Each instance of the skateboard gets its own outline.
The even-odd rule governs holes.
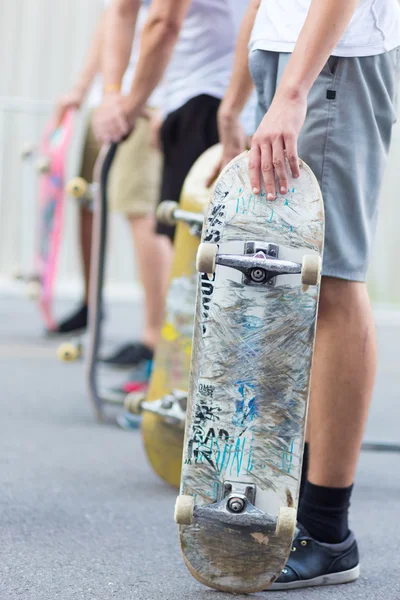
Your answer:
[[[137,394],[128,395],[125,404],[127,409],[135,413],[143,412],[142,433],[145,450],[152,467],[159,476],[173,486],[179,487],[182,458],[183,438],[189,374],[197,280],[195,263],[204,217],[204,210],[210,198],[210,189],[206,189],[205,182],[221,155],[221,147],[217,145],[208,150],[196,161],[185,180],[179,204],[168,201],[161,203],[157,215],[159,220],[177,225],[174,244],[174,256],[166,304],[166,312],[160,340],[156,350],[148,392],[145,398]]]
[[[46,327],[49,332],[53,331],[56,327],[52,306],[53,300],[53,291],[61,242],[65,199],[64,186],[65,161],[73,131],[74,111],[68,111],[59,127],[55,129],[53,120],[48,121],[37,152],[38,156],[37,167],[39,176],[38,219],[35,262],[35,274],[27,278],[21,277],[29,282],[28,293],[31,298],[38,299],[39,308]],[[22,157],[26,159],[34,154],[35,150],[31,147],[24,149]]]
[[[231,161],[218,178],[207,214],[196,265],[200,274],[196,308],[180,493],[175,506],[175,519],[179,526],[180,545],[186,565],[197,580],[214,589],[235,593],[249,593],[267,589],[279,575],[288,558],[295,529],[304,437],[318,305],[324,234],[324,211],[321,193],[316,179],[307,165],[301,162],[301,176],[297,179],[289,178],[289,192],[268,202],[264,189],[258,197],[253,194],[248,175],[248,152]]]
[[[103,397],[98,385],[98,374],[99,350],[101,338],[101,316],[105,270],[108,221],[108,210],[107,187],[108,176],[117,150],[118,144],[110,144],[102,147],[97,158],[93,175],[93,183],[90,184],[81,178],[76,178],[67,184],[67,193],[84,202],[90,203],[93,209],[93,227],[89,289],[88,333],[85,339],[87,346],[85,353],[85,361],[86,381],[90,400],[97,418],[102,421],[104,417],[104,406],[107,401]],[[65,362],[71,362],[82,356],[82,346],[81,341],[70,341],[60,345],[57,352],[59,359]],[[109,403],[122,405],[123,401],[112,398]]]
[[[93,231],[91,255],[92,257],[89,287],[89,321],[88,332],[84,338],[77,337],[61,344],[57,351],[58,358],[64,362],[72,362],[85,356],[86,360],[87,385],[89,393],[96,415],[100,420],[104,418],[104,409],[105,405],[123,406],[127,394],[132,391],[144,393],[147,389],[149,365],[139,365],[131,370],[132,381],[119,389],[111,388],[101,388],[98,384],[98,364],[101,360],[99,353],[102,329],[102,316],[101,312],[106,256],[108,221],[108,203],[107,194],[108,178],[117,149],[116,145],[101,148],[95,167],[92,182],[88,182],[79,176],[67,182],[66,193],[93,211]]]

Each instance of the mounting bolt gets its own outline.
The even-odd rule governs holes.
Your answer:
[[[241,498],[234,497],[229,499],[227,506],[230,511],[234,513],[242,513],[245,507],[245,501]]]
[[[173,401],[167,398],[162,401],[162,408],[167,410],[173,407]]]

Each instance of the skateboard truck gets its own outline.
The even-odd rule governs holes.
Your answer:
[[[183,429],[185,424],[187,400],[187,392],[180,390],[174,390],[169,394],[158,400],[152,401],[146,401],[143,395],[135,393],[130,394],[126,397],[124,405],[126,410],[134,414],[140,414],[144,412],[149,412],[157,415],[161,417],[168,423]]]
[[[232,527],[247,528],[261,530],[265,534],[274,535],[279,533],[280,525],[280,520],[286,516],[286,512],[294,510],[284,506],[280,511],[278,519],[260,510],[254,505],[256,494],[256,485],[234,481],[228,481],[223,484],[222,492],[214,503],[202,506],[195,505],[194,497],[189,495],[182,495],[178,496],[175,507],[175,521],[180,525],[189,525],[196,521],[203,519]]]
[[[86,180],[81,177],[75,177],[68,182],[65,188],[65,191],[67,195],[79,200],[80,205],[85,207],[91,210],[93,209],[93,199],[97,189],[97,184],[93,183],[89,184]]]
[[[249,241],[244,243],[244,254],[218,254],[219,247],[215,244],[201,243],[197,255],[197,271],[204,273],[214,273],[217,265],[233,268],[243,273],[242,281],[244,285],[259,286],[274,286],[277,275],[288,275],[301,274],[302,284],[307,285],[318,285],[320,281],[322,261],[319,255],[304,255],[302,263],[278,259],[279,246],[271,243]]]
[[[178,203],[173,201],[163,201],[158,207],[156,215],[159,222],[170,226],[174,226],[179,222],[185,223],[189,226],[191,234],[200,238],[204,220],[204,214],[192,212],[180,209]]]

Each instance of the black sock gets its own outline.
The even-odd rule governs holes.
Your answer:
[[[305,441],[304,448],[303,459],[302,464],[302,468],[300,484],[299,496],[299,500],[301,500],[304,492],[304,488],[306,483],[308,474],[309,456],[309,444]]]
[[[298,521],[307,530],[311,537],[321,542],[330,543],[339,543],[345,540],[349,534],[348,521],[348,512],[353,485],[346,488],[331,488],[315,485],[307,481],[305,485],[298,513]]]

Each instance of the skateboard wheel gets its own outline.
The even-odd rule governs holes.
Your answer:
[[[211,274],[215,272],[216,257],[218,250],[218,246],[214,244],[204,243],[200,243],[197,254],[196,265],[197,271],[201,273],[209,273]]]
[[[317,285],[320,283],[322,266],[322,261],[320,256],[316,255],[306,255],[303,257],[301,277],[303,285]]]
[[[42,158],[37,161],[37,171],[41,174],[45,174],[49,172],[50,170],[50,162],[49,158],[45,157]]]
[[[175,521],[178,525],[189,525],[193,522],[194,504],[194,497],[189,495],[179,495],[176,500],[174,517]]]
[[[25,159],[31,158],[35,150],[35,146],[33,144],[25,143],[21,151],[21,156],[22,160],[27,160]]]
[[[145,398],[142,394],[133,392],[127,395],[124,402],[124,408],[130,413],[138,415],[142,413],[142,405]]]
[[[176,220],[174,215],[175,211],[179,206],[177,202],[173,201],[164,201],[160,203],[156,212],[156,216],[158,221],[166,225],[176,225]]]
[[[29,298],[33,300],[37,300],[39,298],[41,291],[41,286],[40,282],[36,281],[30,281],[27,286],[26,293]]]
[[[85,179],[80,177],[76,177],[69,181],[66,186],[65,190],[68,195],[73,197],[77,199],[81,198],[87,195],[88,189],[88,184]]]
[[[296,524],[296,520],[297,516],[295,508],[291,507],[280,507],[278,515],[278,521],[277,525],[276,534],[278,537],[285,538],[292,540],[294,536],[295,532]]]
[[[57,356],[60,361],[65,362],[72,362],[76,360],[80,357],[81,353],[80,347],[70,342],[68,342],[60,345],[57,351]]]

